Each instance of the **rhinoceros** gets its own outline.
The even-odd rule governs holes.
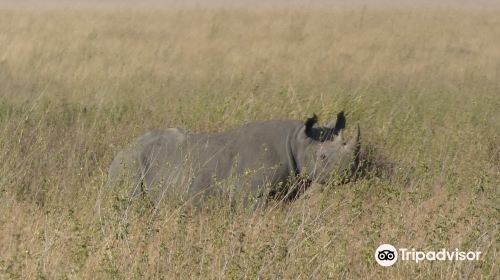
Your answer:
[[[322,127],[317,126],[318,119],[315,114],[305,121],[289,120],[270,120],[253,122],[225,132],[206,134],[188,133],[178,127],[151,131],[141,136],[128,148],[118,153],[109,168],[109,184],[126,183],[132,188],[132,195],[145,194],[155,203],[168,196],[174,196],[183,200],[201,202],[208,197],[231,193],[243,194],[257,202],[260,198],[285,197],[293,199],[314,181],[323,184],[328,182],[335,173],[345,179],[353,175],[359,163],[360,133],[359,124],[352,139],[345,143],[342,135],[346,122],[344,113],[340,112],[335,120]]]

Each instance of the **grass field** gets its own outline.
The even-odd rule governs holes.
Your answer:
[[[431,8],[379,9],[366,8],[292,9],[149,9],[145,8],[87,9],[0,8],[0,279],[185,278],[275,279],[279,278],[446,279],[498,279],[500,236],[500,9]],[[197,213],[169,204],[153,212],[140,200],[130,204],[126,195],[105,188],[108,167],[115,153],[143,132],[158,127],[179,127],[198,132],[222,131],[253,120],[277,118],[305,119],[315,112],[325,122],[341,109],[348,113],[348,135],[357,121],[361,125],[363,146],[372,149],[376,167],[366,178],[341,186],[314,186],[299,201],[256,213],[222,207]],[[483,252],[480,261],[400,262],[389,268],[378,266],[373,256],[375,248],[382,243],[422,250],[457,249]]]

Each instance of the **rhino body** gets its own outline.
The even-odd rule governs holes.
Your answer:
[[[273,120],[253,122],[227,132],[208,134],[191,134],[177,128],[151,131],[139,137],[131,147],[118,153],[109,169],[109,181],[113,184],[126,180],[132,188],[132,194],[147,194],[155,203],[168,196],[174,196],[183,200],[203,201],[207,197],[228,194],[232,197],[236,194],[242,194],[255,200],[260,197],[271,197],[281,194],[291,198],[298,194],[299,187],[305,188],[314,180],[323,183],[328,181],[332,173],[351,175],[357,165],[357,155],[359,148],[359,127],[355,137],[346,145],[342,138],[342,130],[345,126],[345,118],[342,111],[335,121],[325,127],[316,127],[317,118],[315,115],[305,122],[293,120]]]

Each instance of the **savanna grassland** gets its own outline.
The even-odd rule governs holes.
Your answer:
[[[444,279],[495,279],[499,278],[500,152],[500,10],[466,8],[360,8],[296,9],[146,8],[96,9],[87,8],[1,8],[0,15],[0,279],[115,279],[151,278],[174,279],[190,278],[269,279],[283,278]],[[305,119],[316,112],[324,123],[342,109],[348,113],[348,138],[356,121],[361,125],[363,147],[369,152],[370,170],[362,179],[340,186],[314,186],[294,204],[279,205],[257,212],[218,207],[198,213],[168,203],[155,210],[139,198],[131,201],[125,191],[106,189],[107,169],[115,153],[143,132],[153,128],[179,127],[198,132],[222,131],[253,120],[277,118]],[[422,250],[451,249],[483,251],[480,261],[430,262],[400,262],[389,268],[378,266],[373,256],[375,248],[382,243]]]

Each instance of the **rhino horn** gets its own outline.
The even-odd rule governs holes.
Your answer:
[[[358,123],[357,125],[357,129],[355,134],[346,145],[346,148],[350,150],[357,150],[358,146],[359,148],[360,136],[360,127]]]

